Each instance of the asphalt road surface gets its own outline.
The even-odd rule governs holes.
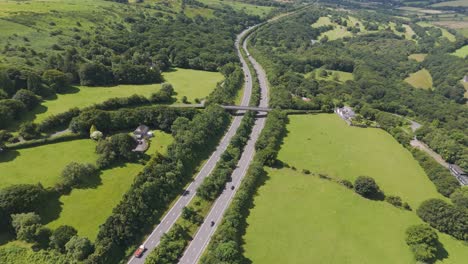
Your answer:
[[[235,116],[231,125],[216,149],[204,165],[191,184],[187,187],[185,192],[165,215],[161,221],[156,227],[143,244],[147,249],[141,258],[135,258],[133,255],[128,262],[130,264],[143,264],[146,258],[150,253],[159,244],[163,234],[169,231],[181,214],[184,207],[189,204],[189,203],[195,195],[197,189],[206,177],[210,175],[222,155],[226,149],[241,123],[243,116]],[[245,76],[245,85],[243,97],[241,103],[242,106],[248,106],[252,91],[252,79],[250,71],[247,64],[240,54],[238,43],[243,36],[248,33],[249,29],[247,29],[237,36],[236,47],[241,58],[242,66]]]
[[[250,138],[232,175],[232,181],[227,184],[225,189],[215,202],[206,218],[181,258],[178,264],[193,264],[197,263],[208,244],[218,225],[221,221],[225,211],[228,207],[237,190],[237,189],[246,173],[255,153],[255,144],[265,124],[265,117],[256,119]],[[260,107],[268,107],[268,90],[266,74],[260,65],[250,55],[248,58],[254,67],[260,83],[261,93]],[[247,44],[247,39],[243,44],[243,48],[248,55],[246,44]],[[244,60],[241,56],[241,60],[244,65]],[[210,224],[213,220],[214,225]],[[230,189],[234,186],[233,190]]]

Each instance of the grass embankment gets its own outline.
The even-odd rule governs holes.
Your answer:
[[[36,108],[36,121],[41,121],[51,115],[60,113],[74,107],[82,108],[93,104],[102,102],[108,99],[116,97],[127,97],[134,94],[148,96],[160,89],[161,84],[151,84],[149,85],[120,85],[112,87],[89,87],[79,86],[75,88],[73,93],[63,94],[58,94],[56,99],[52,100],[47,100],[40,106]],[[175,71],[169,72],[163,74],[165,81],[172,84],[177,94],[176,96],[179,102],[183,96],[186,96],[189,102],[193,102],[195,98],[205,98],[209,93],[215,89],[217,83],[221,81],[223,77],[221,73],[186,69],[175,69]]]
[[[259,190],[249,217],[247,231],[245,237],[245,255],[256,263],[415,263],[411,252],[405,242],[405,230],[408,226],[422,222],[414,213],[396,208],[385,202],[367,200],[357,195],[352,191],[336,183],[300,173],[301,169],[308,169],[315,173],[322,173],[330,176],[353,181],[358,175],[367,175],[373,177],[387,195],[399,195],[415,209],[423,199],[441,197],[441,196],[408,151],[382,130],[350,127],[335,115],[322,114],[313,116],[290,116],[289,131],[279,154],[279,159],[297,168],[297,172],[291,169],[268,169],[269,177],[266,182]],[[441,263],[463,263],[468,256],[468,248],[463,243],[439,232],[441,242],[449,255]]]
[[[144,166],[140,164],[127,163],[115,168],[104,170],[100,176],[101,182],[93,188],[81,189],[74,189],[69,195],[65,195],[60,198],[61,207],[61,211],[57,219],[49,223],[47,226],[53,229],[61,225],[69,225],[74,227],[78,230],[78,234],[88,238],[93,241],[96,237],[99,230],[99,225],[103,224],[107,218],[112,212],[112,210],[119,202],[132,183],[136,175],[141,171]],[[166,148],[173,140],[171,135],[159,131],[155,131],[155,137],[151,140],[151,145],[147,153],[152,155],[157,151],[161,153],[165,153]]]
[[[411,85],[415,88],[427,89],[431,89],[433,85],[432,79],[431,75],[428,70],[424,69],[420,70],[420,71],[410,74],[410,76],[405,79],[405,82],[409,83]]]

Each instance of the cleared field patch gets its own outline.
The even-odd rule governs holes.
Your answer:
[[[114,97],[126,97],[135,94],[148,96],[160,89],[161,84],[151,84],[147,85],[121,85],[110,87],[93,87],[77,86],[75,92],[66,94],[58,94],[56,99],[52,100],[47,100],[40,105],[36,110],[36,121],[42,121],[48,116],[66,111],[71,108],[76,107],[82,108],[97,103],[101,102]],[[165,81],[173,85],[179,100],[185,95],[191,103],[196,98],[205,98],[211,91],[215,89],[217,83],[221,81],[223,77],[221,73],[184,69],[176,69],[175,71],[164,73]]]
[[[256,264],[279,263],[293,263],[297,264],[320,263],[392,264],[397,263],[414,264],[413,256],[405,242],[405,229],[412,224],[418,224],[422,222],[415,213],[401,210],[393,207],[387,203],[368,200],[335,183],[320,179],[316,176],[306,175],[287,169],[268,169],[269,178],[259,190],[254,202],[254,207],[247,219],[247,231],[244,237],[245,243],[244,248],[246,257]],[[468,256],[468,247],[446,235],[439,234],[439,239],[448,253],[448,258],[436,263],[463,263]],[[316,145],[309,148],[300,147],[305,152],[314,152]]]
[[[413,40],[412,36],[416,34],[415,33],[412,28],[408,25],[405,24],[401,25],[405,28],[405,32],[400,32],[396,30],[396,23],[392,22],[390,22],[389,24],[390,30],[391,28],[394,33],[394,34],[398,35],[402,35],[408,40]]]
[[[466,45],[461,48],[457,50],[453,53],[452,54],[459,57],[464,58],[467,56],[468,56],[468,45]]]
[[[416,88],[427,89],[431,89],[433,84],[432,82],[432,78],[428,70],[424,69],[420,70],[420,71],[410,74],[410,76],[405,79],[405,82],[409,83],[411,85]]]
[[[451,6],[455,6],[468,7],[468,1],[466,0],[457,0],[455,1],[451,1],[438,3],[431,5],[435,7]]]
[[[464,97],[467,98],[468,98],[468,83],[467,82],[463,82],[463,83],[465,90]]]
[[[0,155],[0,188],[15,184],[31,184],[42,183],[46,188],[54,185],[60,177],[60,173],[67,164],[73,161],[94,163],[97,158],[95,151],[95,142],[89,139],[83,139],[40,146],[12,151],[8,151]]]
[[[442,37],[444,37],[448,39],[449,41],[454,42],[456,39],[456,37],[445,29],[445,28],[437,26],[431,23],[425,22],[418,22],[417,24],[423,27],[434,27],[440,29],[442,33]]]
[[[417,53],[419,54],[412,54],[407,57],[410,59],[412,59],[418,62],[420,62],[424,61],[427,55],[428,54],[421,53]]]
[[[330,25],[336,25],[332,22],[331,22],[330,18],[325,16],[324,17],[320,17],[315,23],[310,26],[315,27],[317,28],[318,27]]]
[[[102,182],[96,188],[82,189],[75,189],[68,195],[63,195],[60,199],[62,209],[58,219],[49,223],[47,226],[53,229],[61,225],[69,225],[75,227],[78,231],[78,235],[87,237],[91,240],[95,240],[99,229],[99,225],[103,224],[107,218],[112,213],[112,209],[119,203],[124,193],[130,188],[135,176],[145,167],[141,164],[136,164],[128,163],[121,166],[103,171],[100,177]],[[155,136],[151,142],[151,146],[147,153],[152,155],[157,151],[161,153],[165,153],[167,147],[173,140],[171,135],[159,131],[155,131]]]
[[[327,74],[327,76],[320,76],[320,74],[321,70],[316,70],[306,75],[307,78],[311,75],[315,77],[315,79],[319,80],[323,80],[339,82],[343,83],[349,80],[353,80],[354,78],[352,73],[342,71],[330,70],[326,70]]]
[[[280,151],[278,158],[299,170],[308,169],[313,172],[322,173],[352,181],[360,175],[366,175],[374,178],[384,191],[388,194],[399,196],[414,208],[425,199],[436,197],[442,198],[412,155],[387,133],[380,129],[350,127],[335,114],[322,114],[310,116],[290,116],[290,123],[287,128],[289,132]]]
[[[216,7],[220,7],[223,5],[227,5],[231,7],[235,10],[239,11],[243,10],[245,13],[253,15],[257,15],[261,17],[265,16],[274,9],[274,7],[264,6],[258,6],[231,0],[203,0],[199,1],[201,2],[208,5],[209,6]]]

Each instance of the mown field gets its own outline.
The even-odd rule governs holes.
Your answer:
[[[339,178],[353,180],[359,175],[367,175],[373,177],[386,194],[399,195],[415,209],[425,199],[435,197],[441,198],[421,168],[408,151],[382,130],[351,127],[335,115],[329,114],[310,116],[291,116],[287,135],[279,155],[279,159],[298,169],[295,171],[289,168],[277,169],[267,169],[268,175],[265,184],[261,186],[254,200],[254,206],[247,220],[248,227],[245,236],[245,256],[256,263],[416,263],[404,239],[404,232],[409,225],[421,223],[415,213],[398,209],[385,202],[368,200],[357,195],[352,191],[334,182],[322,179],[314,175],[306,175],[300,172],[305,169]],[[468,257],[468,247],[446,235],[439,234],[441,243],[448,253],[441,253],[442,263],[463,263]]]
[[[12,151],[9,151],[0,156],[0,188],[15,184],[33,184],[40,183],[47,187],[53,186],[59,178],[61,172],[66,165],[73,161],[94,163],[98,157],[95,153],[95,142],[89,139],[77,140],[46,145]]]
[[[71,108],[76,107],[82,108],[97,103],[102,102],[110,98],[117,97],[126,97],[135,94],[148,96],[160,89],[161,84],[150,84],[148,85],[121,85],[110,87],[91,87],[79,86],[75,88],[73,93],[63,94],[59,94],[56,99],[44,101],[40,106],[36,108],[36,115],[34,120],[39,122],[51,115],[60,113],[66,111]],[[176,69],[175,71],[169,72],[163,74],[165,81],[172,84],[177,94],[176,96],[179,102],[182,97],[186,96],[189,102],[194,102],[194,98],[205,98],[211,91],[215,89],[217,83],[221,81],[224,77],[218,72],[213,72],[185,69]]]
[[[411,85],[416,88],[427,89],[431,89],[433,84],[431,75],[428,70],[424,69],[421,70],[414,73],[410,74],[411,75],[404,80]]]
[[[102,182],[94,188],[82,189],[74,189],[71,193],[60,198],[61,206],[61,211],[58,218],[47,225],[53,229],[61,225],[70,225],[77,229],[80,236],[88,237],[92,241],[96,238],[99,225],[103,224],[114,208],[131,185],[135,177],[143,168],[143,164],[135,164],[127,163],[115,168],[104,170],[100,176]],[[147,153],[152,155],[157,151],[161,153],[165,152],[166,148],[172,141],[172,135],[161,132],[156,130],[155,135],[151,142],[151,146]]]

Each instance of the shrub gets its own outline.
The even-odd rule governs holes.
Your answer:
[[[420,225],[414,225],[407,228],[406,233],[406,242],[410,247],[413,253],[416,260],[426,262],[434,260],[436,256],[437,251],[438,237],[436,232],[432,228],[427,225],[422,224]]]
[[[311,170],[305,169],[304,169],[303,168],[302,173],[307,175],[312,173],[309,171]]]
[[[467,209],[468,209],[468,186],[463,186],[462,188],[458,189],[454,192],[452,193],[450,197],[454,205]]]
[[[353,185],[351,181],[347,180],[340,180],[340,181],[339,183],[343,185],[349,189],[353,189]]]
[[[66,187],[72,187],[79,186],[86,182],[90,177],[95,177],[98,171],[94,165],[90,164],[82,164],[74,162],[70,162],[64,169],[61,174],[61,182],[60,184]]]
[[[36,237],[36,232],[41,226],[40,221],[41,223],[41,218],[35,213],[29,212],[31,213],[11,214],[12,221],[12,225],[16,233],[17,239],[22,240],[28,242],[34,242]]]
[[[63,253],[65,252],[65,246],[70,240],[73,236],[77,235],[77,231],[73,227],[65,225],[62,225],[53,231],[52,235],[50,238],[50,246],[55,249],[58,250]]]
[[[40,133],[38,132],[38,128],[36,124],[31,122],[26,122],[22,124],[21,124],[19,128],[19,135],[25,139],[27,140],[36,138],[40,136]]]
[[[380,190],[374,179],[370,177],[366,176],[360,176],[355,180],[354,187],[355,192],[364,197],[369,198],[370,198],[379,194]]]
[[[83,260],[89,256],[92,252],[93,250],[93,246],[89,239],[76,236],[73,236],[65,245],[65,249],[68,255],[72,256],[74,259],[79,261]]]
[[[30,91],[25,89],[21,89],[16,92],[12,99],[17,100],[21,102],[25,105],[28,110],[31,110],[39,104],[40,99],[37,95]]]
[[[396,207],[402,207],[403,204],[401,198],[398,196],[387,196],[386,198],[385,196],[385,201],[386,201]]]

